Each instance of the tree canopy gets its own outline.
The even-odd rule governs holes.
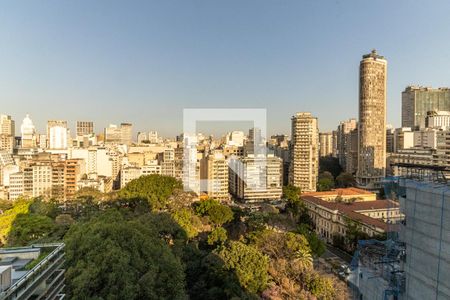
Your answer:
[[[147,200],[152,210],[164,209],[168,203],[169,197],[173,194],[174,190],[182,187],[179,181],[172,177],[153,174],[152,175],[142,176],[129,182],[124,188],[120,190],[118,197],[124,200],[129,200],[129,201],[142,199]]]
[[[111,210],[85,223],[77,224],[71,227],[65,238],[67,262],[69,266],[67,270],[68,289],[72,299],[87,299],[91,298],[102,299],[187,299],[184,288],[185,283],[182,264],[170,250],[169,246],[161,240],[157,234],[158,230],[145,225],[139,220],[127,220],[117,211]]]

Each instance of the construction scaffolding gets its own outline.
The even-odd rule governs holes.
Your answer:
[[[352,263],[352,276],[350,280],[354,299],[418,299],[450,299],[450,187],[441,180],[442,176],[433,176],[433,172],[440,173],[441,169],[436,169],[425,177],[419,178],[389,177],[384,182],[385,192],[390,198],[399,202],[401,212],[406,216],[400,227],[398,234],[390,234],[386,241],[369,240],[359,241],[357,250],[354,255]]]

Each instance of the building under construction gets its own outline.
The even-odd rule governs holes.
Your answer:
[[[392,196],[396,196],[400,204],[400,210],[405,216],[398,235],[390,235],[386,241],[360,241],[352,262],[352,274],[350,278],[350,284],[353,289],[353,295],[355,299],[450,299],[450,187],[441,181],[431,180],[429,176],[426,178],[390,178],[385,181],[385,194]],[[437,178],[441,176],[433,176]]]

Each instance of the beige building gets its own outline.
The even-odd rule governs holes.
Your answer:
[[[336,153],[339,163],[344,170],[348,169],[347,168],[347,160],[351,151],[352,151],[351,146],[352,148],[351,139],[351,132],[357,129],[357,123],[356,119],[351,119],[344,121],[340,122],[337,129],[336,136],[336,149],[337,147]]]
[[[12,120],[11,116],[5,115],[0,115],[0,150],[6,150],[7,152],[12,154],[14,149],[15,139],[15,124],[14,120]]]
[[[306,196],[311,196],[322,199],[322,200],[327,201],[333,202],[337,201],[346,202],[374,201],[377,200],[375,193],[354,187],[348,188],[340,188],[334,189],[330,191],[314,192],[308,193],[302,193],[301,197]]]
[[[397,231],[398,224],[404,217],[400,212],[398,203],[388,200],[363,201],[350,203],[343,203],[326,201],[316,197],[310,196],[302,196],[302,197],[315,228],[316,233],[323,238],[329,243],[333,243],[333,236],[341,236],[345,237],[347,233],[349,222],[355,222],[361,231],[367,234],[371,237],[392,231]]]
[[[207,193],[208,197],[216,199],[222,201],[228,201],[230,197],[229,194],[229,187],[228,183],[229,177],[228,162],[222,152],[216,151],[218,152],[211,153],[206,157],[201,159],[200,166],[201,192]]]
[[[316,191],[319,167],[319,139],[318,120],[309,113],[304,112],[300,112],[292,117],[291,144],[290,148],[291,154],[289,174],[289,183],[300,188],[303,192]]]
[[[387,70],[387,61],[374,50],[370,54],[364,55],[360,65],[359,110],[358,135],[359,136],[358,147],[358,166],[356,178],[359,185],[367,189],[371,189],[380,188],[381,180],[385,177],[386,167],[386,92]]]
[[[277,200],[281,198],[282,194],[282,160],[279,158],[269,154],[267,155],[257,155],[259,156],[249,155],[248,157],[230,160],[229,183],[229,189],[231,194],[236,198],[246,202],[258,202],[268,200]]]
[[[319,133],[319,155],[320,157],[331,156],[333,153],[333,146],[332,133],[330,132],[322,132],[324,133]]]

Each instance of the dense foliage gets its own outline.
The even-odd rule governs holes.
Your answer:
[[[127,220],[117,211],[108,211],[86,223],[75,225],[68,232],[66,238],[66,256],[69,267],[67,271],[68,285],[72,299],[87,299],[91,298],[106,299],[187,299],[184,288],[184,276],[182,264],[170,250],[168,245],[159,237],[157,229],[148,226],[139,220]]]
[[[92,190],[81,190],[76,200],[63,206],[54,202],[38,199],[17,201],[11,206],[5,205],[4,213],[0,215],[0,241],[11,246],[17,246],[41,242],[65,240],[66,244],[66,281],[68,297],[75,299],[271,299],[333,299],[337,294],[335,281],[318,273],[313,268],[312,259],[319,256],[326,250],[312,228],[298,188],[287,186],[283,191],[288,203],[286,212],[267,204],[254,212],[235,207],[231,208],[213,199],[197,201],[194,195],[182,191],[180,183],[173,178],[155,175],[150,175],[134,180],[118,193],[104,195]]]
[[[133,180],[120,190],[119,195],[120,199],[132,201],[134,200],[141,199],[147,200],[150,206],[153,210],[164,209],[168,203],[168,200],[176,188],[181,188],[181,183],[172,177],[156,175],[156,174],[146,176],[142,176],[138,179]]]

